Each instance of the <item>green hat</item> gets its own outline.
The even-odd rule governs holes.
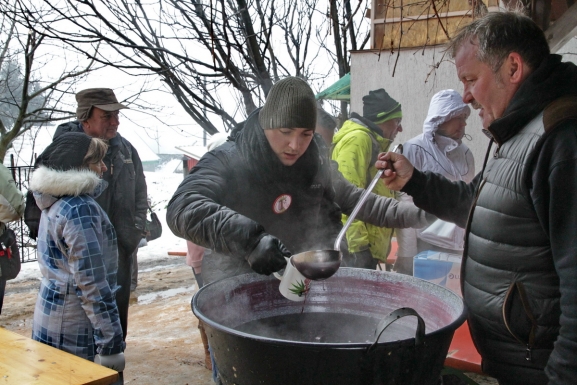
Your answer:
[[[314,130],[316,126],[317,106],[313,91],[305,81],[296,77],[287,77],[277,82],[271,89],[267,97],[265,104],[259,114],[259,122],[263,129],[286,128],[304,128]]]
[[[363,97],[363,117],[376,124],[379,124],[392,119],[402,117],[401,104],[395,100],[383,89],[369,91],[369,94]]]
[[[109,112],[116,111],[126,108],[123,104],[119,103],[112,89],[106,88],[92,88],[90,89],[86,89],[81,91],[76,94],[76,100],[78,104],[76,112],[77,119],[80,121],[85,121],[89,116],[93,106]]]

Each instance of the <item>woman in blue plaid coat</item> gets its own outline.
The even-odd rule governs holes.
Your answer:
[[[30,188],[38,205],[42,211],[38,239],[38,258],[42,279],[35,309],[32,334],[33,339],[81,357],[121,371],[124,366],[123,350],[125,346],[116,303],[118,254],[116,233],[106,214],[93,198],[106,187],[100,176],[107,170],[102,160],[107,150],[107,144],[99,139],[91,138],[82,133],[69,133],[58,138],[38,157],[36,169],[30,182]]]

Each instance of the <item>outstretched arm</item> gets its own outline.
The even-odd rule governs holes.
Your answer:
[[[392,228],[407,228],[414,227],[419,228],[425,226],[434,220],[434,217],[426,214],[424,210],[420,209],[410,202],[400,202],[393,198],[384,197],[371,193],[357,215],[356,219],[376,226]],[[357,187],[347,181],[333,164],[333,185],[336,193],[335,200],[345,214],[350,214],[360,199],[365,190]]]
[[[254,271],[261,274],[269,274],[279,270],[287,264],[284,257],[290,255],[280,240],[266,233],[264,227],[255,221],[221,204],[223,196],[237,189],[232,185],[234,178],[227,174],[235,169],[224,164],[212,154],[208,153],[201,160],[193,170],[180,185],[170,201],[167,210],[167,224],[175,235],[221,254],[245,259]]]
[[[464,182],[453,182],[441,175],[429,172],[423,172],[416,170],[404,156],[399,154],[389,152],[379,154],[375,167],[385,170],[383,174],[384,183],[391,189],[404,192],[413,197],[414,204],[419,207],[443,220],[454,223],[461,227],[465,227],[470,208],[473,203],[476,189],[482,174],[478,174],[472,182],[468,184]]]

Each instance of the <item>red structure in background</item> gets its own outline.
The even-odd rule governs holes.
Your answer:
[[[194,159],[186,155],[184,155],[183,158],[183,172],[185,176],[189,173],[192,168],[198,163],[198,159]]]

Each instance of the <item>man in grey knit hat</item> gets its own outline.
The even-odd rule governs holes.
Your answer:
[[[320,233],[319,222],[323,221],[338,234],[339,221],[330,221],[330,208],[324,208],[323,217],[315,215],[304,222],[299,221],[308,217],[307,211],[319,205],[313,198],[331,184],[322,183],[328,175],[321,175],[322,168],[318,167],[317,147],[311,148],[316,122],[316,103],[313,92],[305,81],[295,77],[289,77],[277,82],[271,90],[264,106],[249,117],[241,129],[231,134],[232,139],[205,155],[192,170],[175,193],[168,206],[167,221],[170,228],[177,235],[213,251],[209,258],[204,258],[202,264],[203,280],[205,285],[218,279],[253,271],[263,274],[269,274],[283,268],[286,262],[284,257],[298,251],[308,243],[306,231]],[[310,191],[314,179],[319,179],[317,191]],[[227,236],[219,236],[216,231]]]
[[[350,184],[332,167],[327,155],[320,148],[323,139],[315,134],[317,107],[313,91],[304,80],[294,77],[288,77],[277,82],[272,88],[263,107],[251,114],[243,125],[231,133],[230,140],[204,155],[177,189],[167,206],[167,223],[174,234],[213,251],[202,259],[202,274],[205,285],[220,279],[252,272],[268,275],[281,269],[286,265],[285,257],[308,250],[333,249],[335,240],[342,226],[341,211],[350,214],[364,191]],[[397,216],[396,201],[371,194],[359,215],[366,221],[382,226],[389,226],[399,220],[410,225],[427,223],[424,213],[416,208],[401,219]],[[222,376],[227,377],[225,383],[234,382],[234,374],[227,372],[231,368],[223,368]],[[228,353],[216,351],[214,357]]]
[[[176,235],[213,251],[209,258],[204,258],[202,262],[203,281],[205,285],[219,279],[254,271],[261,274],[270,274],[283,268],[286,263],[285,256],[313,249],[331,249],[342,226],[340,212],[351,213],[363,191],[346,181],[323,151],[323,138],[315,134],[317,106],[312,90],[306,82],[296,77],[288,77],[276,83],[271,90],[263,107],[251,114],[243,125],[231,133],[229,141],[204,155],[177,189],[167,207],[167,224]],[[383,198],[372,194],[357,217],[377,226],[409,227],[428,223],[424,213],[413,205],[400,205],[395,199]]]

